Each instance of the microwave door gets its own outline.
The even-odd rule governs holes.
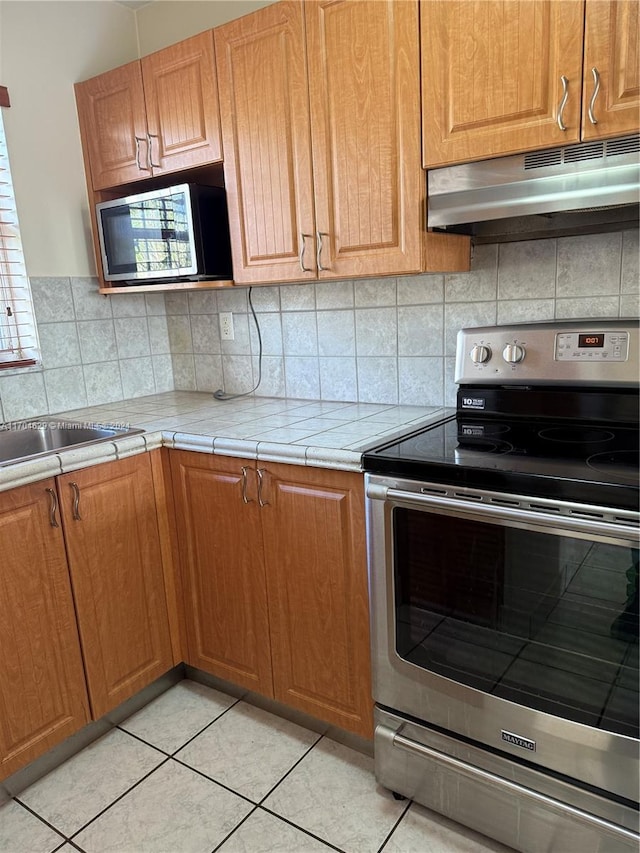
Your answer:
[[[105,279],[112,280],[156,279],[198,274],[194,242],[191,209],[187,193],[180,191],[167,196],[139,199],[129,203],[125,200],[102,207],[100,212],[101,222],[100,234]]]

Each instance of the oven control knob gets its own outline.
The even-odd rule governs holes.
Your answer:
[[[506,363],[515,364],[522,362],[525,356],[525,348],[516,344],[508,344],[504,347],[502,355]]]
[[[471,361],[475,364],[482,364],[488,362],[492,356],[491,350],[488,346],[482,345],[475,345],[470,352]]]

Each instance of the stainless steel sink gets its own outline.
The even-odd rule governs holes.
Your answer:
[[[120,437],[143,433],[143,429],[125,428],[90,424],[50,418],[41,419],[0,425],[0,467],[53,453],[62,450],[116,439]]]

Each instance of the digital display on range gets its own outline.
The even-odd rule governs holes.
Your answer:
[[[594,333],[590,334],[578,334],[578,344],[579,348],[600,348],[604,347],[605,337],[605,333]]]

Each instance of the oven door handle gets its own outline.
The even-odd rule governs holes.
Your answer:
[[[581,516],[578,510],[574,513],[554,513],[528,509],[524,507],[507,507],[473,499],[469,500],[417,493],[370,483],[367,488],[367,497],[380,500],[396,501],[419,508],[430,508],[447,511],[476,518],[481,517],[509,522],[536,524],[543,526],[552,526],[563,531],[571,531],[593,535],[611,536],[616,535],[638,539],[638,528],[631,523],[611,522],[599,519],[595,513]],[[623,519],[627,513],[621,510],[619,514]]]
[[[474,766],[462,760],[441,752],[402,735],[400,731],[393,733],[386,727],[379,726],[377,731],[391,737],[392,745],[424,758],[428,758],[453,769],[473,779],[485,781],[523,797],[534,800],[565,814],[570,814],[582,821],[594,825],[618,837],[622,837],[637,843],[638,837],[634,832],[619,825],[598,817],[547,795],[539,793],[519,783],[508,780],[501,776]]]

